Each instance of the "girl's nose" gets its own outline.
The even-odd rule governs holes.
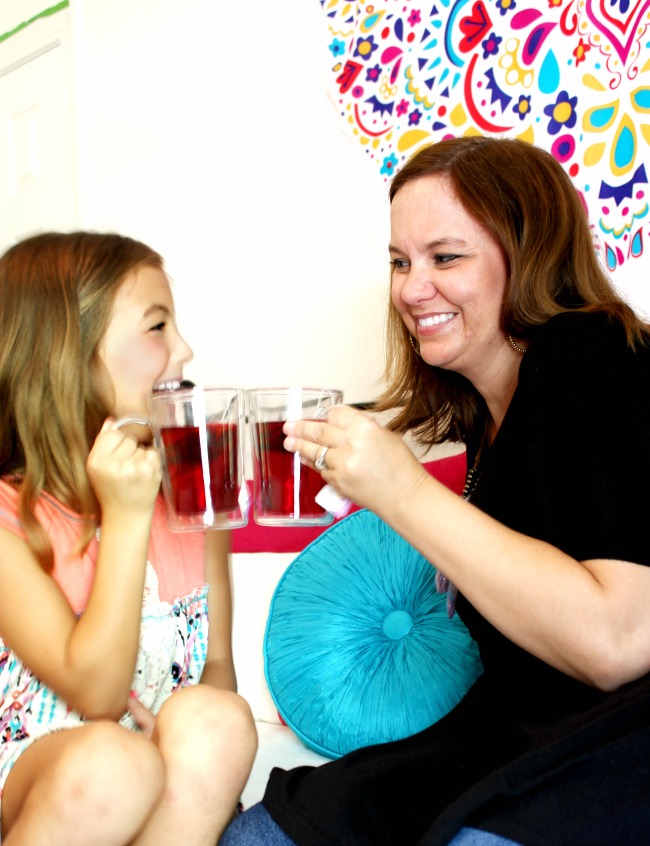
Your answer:
[[[189,363],[193,358],[193,351],[182,336],[178,332],[177,337],[177,342],[174,351],[174,355],[178,362],[184,365]]]

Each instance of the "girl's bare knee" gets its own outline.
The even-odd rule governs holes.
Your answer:
[[[48,735],[35,742],[18,760],[7,781],[3,798],[3,835],[12,828],[20,829],[25,837],[44,828],[56,833],[56,842],[95,843],[98,831],[102,843],[107,842],[111,831],[122,842],[127,842],[141,827],[157,805],[164,791],[164,767],[161,755],[151,741],[110,722],[98,722]]]
[[[242,697],[232,691],[222,690],[203,685],[197,685],[178,692],[168,699],[158,715],[158,730],[162,748],[186,749],[195,747],[197,756],[204,760],[223,758],[231,748],[244,767],[251,765],[257,746],[257,735],[253,718],[249,705]]]
[[[238,725],[245,730],[255,727],[249,704],[239,695],[231,691],[213,688],[203,684],[183,689],[175,694],[166,701],[158,716],[158,724],[163,730],[177,728],[187,733],[188,730],[204,732],[216,727],[231,726],[235,731]]]
[[[155,746],[146,738],[109,722],[99,722],[74,731],[76,735],[59,756],[53,768],[48,790],[58,792],[59,807],[64,807],[73,819],[89,815],[108,816],[121,813],[147,816],[158,800],[164,788],[164,769],[162,759]]]

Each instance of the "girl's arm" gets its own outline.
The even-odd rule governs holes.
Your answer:
[[[4,639],[31,671],[74,708],[89,718],[119,718],[125,711],[137,656],[144,578],[153,508],[160,481],[160,465],[156,452],[138,447],[135,441],[112,429],[109,423],[98,436],[88,460],[88,471],[102,509],[102,527],[94,581],[85,612],[77,619],[56,582],[43,571],[24,541],[6,530],[0,530],[0,630]]]
[[[208,603],[209,625],[207,657],[200,683],[236,692],[236,682],[231,642],[232,616],[231,588],[229,568],[229,556],[231,544],[230,531],[215,530],[206,532],[205,541],[205,564],[206,576],[209,588]],[[146,736],[152,736],[155,730],[156,716],[136,699],[130,698],[128,705],[128,709]]]
[[[207,660],[200,682],[235,691],[237,687],[232,648],[232,595],[230,571],[231,532],[222,530],[215,530],[206,532],[205,545],[206,576],[209,587],[209,630]]]

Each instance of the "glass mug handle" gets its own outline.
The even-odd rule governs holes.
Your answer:
[[[133,425],[133,424],[147,427],[151,427],[151,422],[149,419],[135,416],[126,416],[120,418],[114,422],[112,428],[118,430],[127,425]]]

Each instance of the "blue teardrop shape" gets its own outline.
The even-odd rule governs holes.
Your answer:
[[[557,90],[560,80],[560,74],[558,62],[552,50],[549,50],[543,61],[539,75],[539,88],[542,93],[546,94],[550,94]]]
[[[635,146],[633,133],[625,125],[619,134],[614,153],[614,157],[617,167],[622,169],[628,166],[633,159]]]

